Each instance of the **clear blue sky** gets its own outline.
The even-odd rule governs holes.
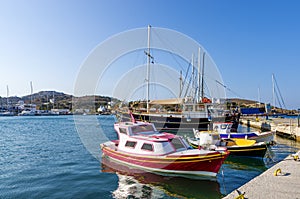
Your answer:
[[[145,27],[149,24],[156,27],[161,27],[176,30],[192,38],[201,44],[209,53],[217,65],[222,75],[224,82],[234,93],[227,91],[227,97],[239,97],[257,100],[259,87],[262,102],[272,102],[272,82],[271,75],[274,73],[287,108],[300,108],[300,94],[298,86],[298,81],[300,74],[300,22],[300,1],[292,0],[285,1],[233,0],[196,0],[192,1],[156,0],[100,0],[96,1],[52,0],[0,0],[0,67],[1,71],[0,86],[0,96],[6,96],[6,85],[9,86],[10,96],[21,96],[30,94],[30,81],[33,82],[34,92],[45,90],[55,90],[73,94],[74,85],[80,66],[88,55],[97,45],[113,35],[131,29]]]

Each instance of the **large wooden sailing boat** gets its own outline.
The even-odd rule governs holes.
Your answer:
[[[198,52],[197,73],[194,71],[195,67],[192,58],[192,73],[193,79],[192,84],[196,84],[198,85],[193,87],[195,89],[189,92],[184,92],[182,88],[182,72],[180,76],[181,83],[180,84],[180,93],[178,98],[157,100],[149,100],[150,92],[149,86],[150,84],[150,67],[152,56],[150,50],[150,40],[151,26],[148,26],[148,48],[145,53],[147,57],[146,96],[146,100],[131,103],[128,107],[119,111],[117,115],[120,121],[130,121],[131,118],[128,112],[130,108],[130,111],[136,120],[147,121],[154,123],[158,130],[183,131],[192,131],[192,129],[207,130],[212,122],[222,122],[231,121],[232,117],[227,113],[225,111],[225,104],[221,102],[222,100],[211,99],[205,96],[204,87],[205,84],[204,79],[206,52],[199,48]]]

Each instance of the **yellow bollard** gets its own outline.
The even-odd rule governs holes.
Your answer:
[[[281,174],[281,169],[279,167],[276,171],[275,169],[274,176],[278,176],[278,174]]]
[[[238,190],[236,190],[239,195],[233,199],[245,199],[244,194],[245,196],[245,192],[243,193],[242,193]]]
[[[244,199],[244,194],[240,194],[242,195],[237,196],[235,199]]]
[[[298,155],[294,155],[293,157],[296,162],[299,158],[299,156]]]

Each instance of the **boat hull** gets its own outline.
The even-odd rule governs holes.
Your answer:
[[[225,122],[232,121],[232,117],[228,116],[229,117],[221,117],[209,119],[208,117],[189,118],[184,116],[180,114],[150,114],[136,113],[132,113],[133,116],[135,120],[140,121],[148,121],[154,124],[159,131],[167,131],[176,132],[180,131],[185,132],[191,132],[194,130],[192,129],[197,129],[201,131],[208,130],[209,126],[210,125],[214,122]],[[121,122],[131,121],[131,116],[127,113],[119,113],[119,118]]]
[[[274,137],[275,133],[273,132],[265,132],[261,133],[255,132],[248,132],[246,133],[221,133],[220,136],[221,139],[247,139],[256,140],[256,142],[264,142],[268,144],[273,144],[274,142]]]
[[[230,156],[243,156],[260,157],[264,157],[266,153],[268,148],[266,143],[257,143],[257,144],[250,146],[236,146],[238,145],[230,146],[226,146],[227,150],[230,152]],[[198,148],[199,147],[197,143],[199,141],[193,141],[190,139],[188,139],[189,144],[194,148]]]
[[[189,155],[175,156],[171,155],[161,156],[147,156],[120,152],[102,144],[101,146],[104,158],[108,158],[119,163],[147,171],[158,173],[165,173],[181,175],[194,175],[215,177],[224,161],[230,153],[227,151],[223,152],[219,152],[215,151],[208,154],[202,154],[194,155],[196,154]]]
[[[243,156],[260,157],[264,157],[266,153],[267,149],[267,145],[266,144],[262,144],[260,145],[249,146],[241,147],[227,147],[227,148],[232,156]]]

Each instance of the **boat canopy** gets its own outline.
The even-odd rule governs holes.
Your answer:
[[[242,114],[251,114],[249,115],[254,114],[264,114],[265,112],[265,108],[242,108],[240,109]]]
[[[183,100],[180,98],[175,98],[171,99],[167,99],[155,100],[150,101],[150,104],[153,105],[157,104],[164,105],[180,104],[182,104]]]

